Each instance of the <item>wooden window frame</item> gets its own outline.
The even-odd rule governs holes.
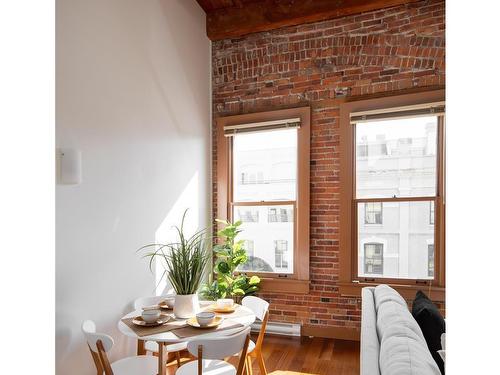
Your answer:
[[[277,273],[261,273],[245,271],[249,275],[258,275],[261,279],[261,291],[266,292],[283,292],[309,294],[309,206],[310,188],[309,184],[310,176],[310,107],[299,107],[295,108],[221,117],[216,119],[217,135],[217,217],[224,220],[232,220],[232,137],[224,136],[224,127],[234,125],[256,123],[294,118],[301,118],[300,126],[297,130],[297,193],[294,210],[294,270],[293,274],[284,276]],[[291,204],[287,201],[275,201],[273,205],[284,205]]]
[[[430,198],[435,201],[435,233],[434,280],[424,280],[358,277],[357,270],[357,242],[354,236],[356,232],[353,227],[356,214],[352,203],[354,195],[355,178],[354,171],[355,156],[354,133],[350,118],[351,112],[358,112],[402,107],[445,101],[445,91],[440,89],[424,92],[390,96],[370,99],[348,100],[340,105],[340,179],[341,183],[340,192],[340,246],[339,259],[340,263],[339,278],[339,290],[341,294],[346,295],[360,296],[362,287],[369,286],[374,286],[382,283],[390,285],[400,292],[406,298],[414,298],[415,290],[424,289],[431,294],[431,298],[436,301],[444,301],[445,293],[445,153],[444,140],[445,136],[444,117],[440,116],[438,123],[437,156],[437,188],[436,197]],[[412,201],[412,197],[399,199],[402,201]],[[384,202],[384,199],[376,199],[376,201]]]

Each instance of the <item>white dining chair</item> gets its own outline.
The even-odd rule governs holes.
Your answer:
[[[189,342],[187,348],[192,355],[197,357],[197,359],[187,363],[177,369],[176,375],[242,375],[244,370],[249,341],[250,341],[250,327],[248,327],[233,335],[202,339],[196,339]],[[237,369],[231,364],[221,359],[235,355],[239,353],[240,357]]]
[[[162,301],[169,297],[174,297],[174,295],[163,295],[159,296],[150,296],[137,298],[134,302],[134,310],[140,310],[146,306],[157,305]],[[138,348],[137,353],[139,355],[144,354],[150,352],[154,355],[158,355],[159,347],[157,342],[152,341],[148,341],[138,340],[137,347]],[[180,367],[181,365],[181,357],[180,352],[187,349],[187,342],[180,342],[182,343],[170,344],[165,346],[165,350],[169,353],[174,353],[176,358],[177,366]]]
[[[96,333],[96,326],[94,322],[90,320],[85,320],[82,324],[81,329],[84,334],[96,367],[98,375],[104,374],[107,375],[156,375],[158,372],[158,361],[155,357],[143,355],[123,358],[112,363],[109,362],[107,353],[112,349],[114,342],[111,336],[101,333]]]
[[[249,344],[247,357],[245,361],[245,366],[247,375],[252,375],[253,372],[252,367],[252,358],[256,358],[260,371],[260,375],[267,375],[267,371],[262,353],[262,346],[264,338],[269,315],[269,303],[261,298],[253,296],[247,296],[242,299],[242,305],[250,309],[261,322],[261,326],[256,343],[251,340]]]

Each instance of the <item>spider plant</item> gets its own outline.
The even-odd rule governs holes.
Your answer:
[[[184,230],[184,223],[188,209],[183,215],[180,227],[176,226],[175,227],[179,241],[167,244],[151,244],[141,247],[138,251],[153,249],[142,256],[149,259],[149,268],[153,273],[153,261],[158,258],[163,262],[164,270],[160,279],[160,283],[166,275],[178,295],[187,295],[196,294],[201,284],[206,267],[211,258],[211,253],[208,251],[207,228],[201,230],[197,232],[190,237],[186,237]]]

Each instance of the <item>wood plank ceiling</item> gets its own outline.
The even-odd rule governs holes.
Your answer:
[[[250,33],[273,30],[277,28],[313,22],[345,16],[413,2],[420,0],[196,0],[206,13],[206,25],[208,37],[212,40],[218,40],[228,38],[236,38]]]

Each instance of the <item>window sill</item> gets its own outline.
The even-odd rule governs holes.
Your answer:
[[[282,293],[307,294],[309,293],[309,287],[310,281],[308,280],[287,279],[267,278],[261,278],[260,291],[258,292],[267,293],[279,292]]]
[[[396,284],[386,283],[397,291],[407,300],[413,300],[417,291],[422,290],[432,301],[439,302],[445,302],[445,288],[443,287],[424,285],[412,285]],[[339,291],[341,295],[361,297],[361,289],[364,287],[374,287],[382,283],[358,282],[360,283],[343,282],[339,282]]]

